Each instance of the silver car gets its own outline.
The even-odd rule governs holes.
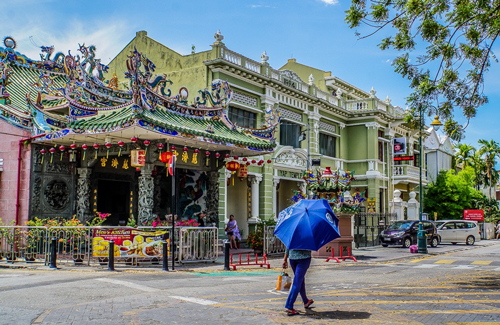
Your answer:
[[[467,245],[473,245],[476,241],[480,241],[481,236],[480,233],[480,229],[476,221],[462,220],[440,220],[435,222],[434,222],[437,228],[438,235],[440,236],[440,242],[443,243],[452,243],[450,244],[464,243]]]

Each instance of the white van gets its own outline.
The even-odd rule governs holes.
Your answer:
[[[480,229],[476,221],[462,220],[440,220],[435,222],[434,222],[437,228],[438,235],[440,236],[440,242],[443,243],[452,243],[450,244],[464,243],[467,245],[473,245],[476,241],[480,241],[481,236],[480,233]]]

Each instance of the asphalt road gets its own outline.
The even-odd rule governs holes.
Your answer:
[[[315,300],[314,308],[301,315],[289,317],[283,312],[287,293],[274,291],[278,269],[250,268],[228,272],[208,270],[201,272],[153,272],[123,271],[119,272],[87,271],[0,269],[0,324],[224,324],[229,323],[252,324],[330,324],[334,322],[350,324],[453,324],[489,322],[500,323],[500,245],[493,245],[436,255],[420,256],[412,259],[378,262],[376,258],[364,262],[326,263],[316,260],[306,276],[308,295]],[[398,249],[381,249],[373,249],[373,254],[397,254]],[[305,311],[299,300],[295,307],[300,311]]]

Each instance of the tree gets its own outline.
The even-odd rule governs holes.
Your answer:
[[[485,185],[487,184],[489,187],[489,198],[492,199],[491,191],[492,187],[494,187],[498,180],[498,173],[495,169],[495,160],[498,156],[500,159],[500,146],[496,141],[492,140],[488,141],[481,138],[478,142],[481,146],[479,149],[479,154],[483,157],[485,166],[486,168],[486,172]]]
[[[382,50],[393,49],[402,52],[392,63],[396,72],[409,80],[412,92],[406,100],[411,108],[406,120],[411,126],[418,125],[418,112],[425,112],[429,115],[435,113],[446,119],[444,130],[454,141],[460,141],[464,136],[464,128],[453,119],[453,109],[460,108],[467,120],[475,116],[478,108],[488,100],[483,92],[484,76],[490,66],[491,60],[498,61],[491,50],[500,32],[500,0],[351,0],[351,5],[348,11],[345,20],[352,29],[364,24],[373,28],[372,32],[364,36],[356,33],[361,38],[372,36],[383,29],[388,29],[395,34],[382,39],[379,46]],[[409,55],[416,52],[418,42],[422,42],[426,46],[424,55]]]
[[[464,168],[468,166],[471,166],[473,153],[475,152],[475,148],[471,145],[467,144],[460,144],[456,146],[455,145],[455,149],[458,149],[454,157],[456,165],[457,164],[459,164]]]
[[[424,197],[424,211],[430,214],[437,212],[439,219],[463,219],[463,210],[477,207],[476,202],[483,200],[484,195],[480,191],[473,189],[474,181],[474,171],[471,167],[467,167],[456,175],[453,170],[447,171],[442,170],[438,175],[435,182],[431,183],[428,187]]]

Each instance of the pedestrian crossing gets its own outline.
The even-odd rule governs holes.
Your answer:
[[[396,265],[401,266],[410,266],[413,268],[423,269],[444,268],[460,270],[475,269],[486,269],[494,271],[500,271],[500,261],[496,260],[474,260],[452,259],[443,259],[433,260],[425,259],[416,260],[410,261],[406,263],[396,263]]]

